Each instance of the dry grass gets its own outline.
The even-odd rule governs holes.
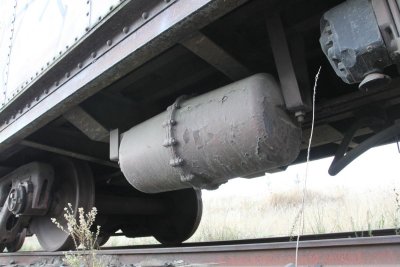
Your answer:
[[[298,191],[272,193],[266,197],[243,197],[209,198],[205,203],[203,220],[197,232],[190,240],[195,241],[204,241],[251,238],[292,235],[296,234],[302,194]],[[350,193],[336,188],[331,194],[309,191],[306,199],[305,210],[305,234],[315,234],[350,231],[367,230],[389,228],[399,228],[400,214],[395,194],[391,191],[381,191],[357,193]]]
[[[71,204],[68,203],[68,207],[65,207],[64,214],[65,222],[57,221],[54,217],[50,220],[61,230],[67,233],[73,240],[75,247],[75,251],[70,251],[64,254],[63,262],[72,267],[80,267],[84,266],[89,267],[104,267],[108,265],[102,257],[97,256],[97,241],[100,231],[100,226],[95,227],[96,231],[92,231],[97,214],[97,210],[94,206],[91,211],[85,212],[83,208],[79,208],[77,212],[74,211]]]

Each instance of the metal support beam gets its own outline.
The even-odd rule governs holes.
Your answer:
[[[296,76],[294,65],[291,56],[283,25],[279,14],[275,14],[268,18],[266,23],[272,50],[281,85],[283,95],[287,109],[293,112],[301,112],[308,109],[301,92],[298,80]]]
[[[78,106],[76,106],[62,116],[67,120],[87,136],[92,140],[95,141],[108,142],[109,131],[89,114],[85,110]]]
[[[45,151],[61,155],[86,161],[95,163],[106,166],[117,168],[119,168],[118,164],[91,156],[60,148],[27,140],[21,140],[20,145]]]
[[[208,68],[204,69],[199,71],[191,75],[184,77],[183,77],[177,82],[169,86],[167,86],[156,92],[151,96],[155,98],[155,99],[160,98],[166,97],[167,96],[173,92],[178,92],[183,89],[188,87],[200,81],[209,77],[212,77],[213,73],[214,73],[212,69]],[[144,100],[143,103],[147,105],[150,104],[153,98]]]
[[[15,146],[9,147],[4,150],[4,153],[1,153],[0,156],[0,162],[6,161],[7,160],[13,156],[18,153],[26,147],[16,145]]]
[[[188,38],[181,42],[182,45],[188,49],[208,63],[223,73],[233,81],[239,80],[245,77],[250,76],[251,72],[243,65],[232,56],[211,40],[206,36],[200,32],[196,32]]]
[[[312,147],[316,147],[324,145],[331,143],[340,144],[344,136],[344,134],[328,124],[322,124],[324,125],[319,125],[315,127],[314,132]],[[311,130],[312,129],[308,128],[303,130],[302,138],[302,142],[301,149],[307,149]],[[368,128],[363,128],[356,132],[354,136],[356,137],[372,133],[372,131]],[[352,141],[349,145],[349,147],[353,148],[357,146],[358,144]]]
[[[400,78],[392,79],[392,83],[379,90],[372,90],[367,93],[358,91],[323,102],[319,103],[316,107],[316,117],[315,124],[323,124],[345,119],[354,116],[354,110],[358,110],[364,107],[377,107],[388,108],[399,103],[400,103]],[[311,123],[311,116],[306,116],[304,127],[310,127]]]

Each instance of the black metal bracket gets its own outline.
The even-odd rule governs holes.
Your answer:
[[[114,162],[118,162],[119,160],[119,149],[120,141],[121,135],[120,137],[119,129],[114,129],[110,131],[110,143],[109,141],[110,149],[110,160]]]
[[[355,122],[346,134],[339,147],[329,168],[328,173],[333,176],[337,174],[355,159],[365,152],[371,148],[384,142],[394,138],[400,134],[400,121],[396,121],[390,126],[379,132],[361,143],[356,147],[349,151],[347,151],[350,143],[355,135],[356,131],[363,127],[368,126],[372,124],[381,124],[387,122],[383,119],[378,117],[365,117]]]

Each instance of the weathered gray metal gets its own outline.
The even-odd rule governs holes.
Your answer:
[[[42,163],[35,162],[22,166],[11,173],[1,178],[0,187],[0,233],[1,239],[0,244],[10,249],[9,245],[14,243],[20,236],[29,223],[31,216],[45,215],[50,207],[50,191],[52,187],[54,178],[54,170],[50,165]]]
[[[240,176],[246,176],[256,173],[265,172],[270,169],[290,164],[298,156],[301,137],[301,130],[291,119],[286,112],[280,90],[273,77],[266,74],[258,74],[203,95],[186,100],[182,98],[178,99],[167,111],[134,127],[122,135],[119,150],[119,160],[122,172],[131,184],[139,190],[148,193],[155,193],[192,187],[201,188],[215,188],[229,179]]]
[[[384,74],[384,69],[389,66],[399,62],[399,39],[400,13],[397,1],[377,0],[352,0],[341,4],[333,8],[325,13],[321,21],[321,35],[320,42],[322,49],[336,73],[345,83],[360,83],[359,88],[365,90],[369,90],[386,84],[390,81],[390,77]]]
[[[234,81],[250,76],[251,72],[235,58],[221,48],[206,36],[200,32],[196,32],[188,38],[182,41],[182,45],[210,64],[223,73],[233,81]]]
[[[62,116],[66,119],[78,129],[88,137],[92,140],[102,142],[108,142],[109,131],[94,118],[89,114],[85,110],[79,106],[77,106],[70,110]]]
[[[70,211],[78,218],[78,208],[83,208],[85,212],[91,210],[94,205],[95,197],[94,179],[90,167],[84,162],[75,160],[71,160],[67,158],[54,157],[51,164],[54,170],[54,176],[55,180],[52,189],[53,201],[48,204],[51,204],[48,212],[42,216],[32,216],[29,226],[29,232],[35,234],[42,248],[47,251],[68,250],[74,248],[74,243],[71,236],[67,233],[61,230],[52,222],[51,218],[55,218],[66,229],[67,223],[64,217],[64,208],[70,206]]]
[[[281,19],[279,13],[269,16],[266,22],[270,42],[281,86],[283,98],[287,109],[294,112],[300,123],[303,121],[305,112],[310,109],[311,99],[307,90],[310,88],[301,88],[299,77],[297,77],[295,70],[295,65],[292,58],[293,57],[290,53],[289,46]],[[306,68],[305,66],[301,66],[302,68]]]
[[[97,24],[91,23],[87,32],[75,42],[66,46],[48,66],[46,62],[44,67],[39,69],[38,74],[23,82],[22,87],[18,87],[14,96],[4,106],[0,113],[0,152],[10,146],[15,144],[53,119],[61,115],[90,96],[109,85],[177,43],[193,31],[201,28],[245,2],[245,0],[224,1],[220,0],[176,1],[149,0],[145,1],[124,1],[116,5],[111,5],[104,16],[100,14],[103,19]],[[12,7],[7,7],[8,12],[13,11]],[[31,47],[26,47],[26,51],[32,51]],[[29,41],[24,44],[29,46]]]
[[[13,101],[34,82],[51,68],[78,43],[89,34],[90,30],[108,19],[108,15],[121,5],[123,1],[117,0],[101,1],[97,0],[83,1],[44,1],[16,0],[14,1],[1,1],[0,6],[0,23],[3,27],[0,40],[0,81],[1,90],[0,99],[0,110]]]

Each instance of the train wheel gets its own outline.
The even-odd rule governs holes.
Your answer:
[[[172,205],[170,212],[165,216],[153,218],[150,222],[151,231],[156,240],[163,244],[177,245],[191,237],[196,230],[200,222],[202,214],[202,205],[201,190],[185,189],[182,190],[165,193],[167,197],[172,200]]]
[[[53,164],[55,171],[55,177],[52,202],[50,209],[47,215],[39,217],[35,217],[32,221],[31,226],[31,232],[36,235],[40,244],[44,250],[49,251],[67,250],[75,247],[72,239],[69,235],[58,228],[50,219],[54,218],[66,228],[66,222],[64,218],[64,208],[70,203],[75,214],[77,214],[78,208],[83,207],[86,213],[94,206],[94,183],[92,174],[90,168],[86,163],[65,158],[61,158],[56,160]]]
[[[99,236],[97,239],[97,243],[99,247],[104,246],[102,245],[106,244],[110,237],[110,235],[101,235],[103,236]]]
[[[19,233],[14,241],[6,244],[7,252],[15,252],[21,249],[22,246],[24,242],[26,235],[26,229],[25,229],[20,233]],[[4,246],[3,249],[4,251]]]

